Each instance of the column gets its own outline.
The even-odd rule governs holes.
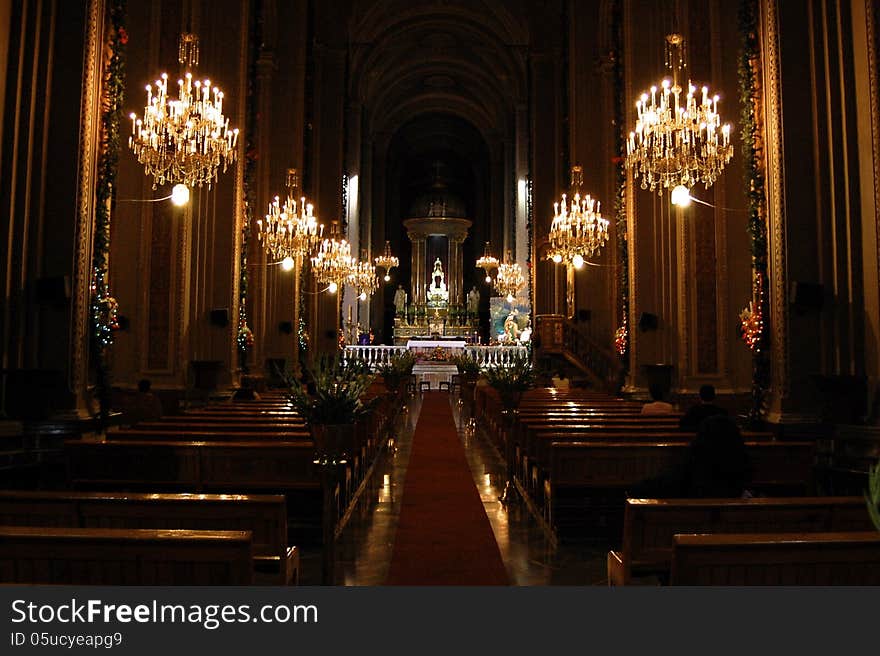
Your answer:
[[[411,279],[411,285],[410,296],[412,304],[424,304],[426,300],[424,287],[426,283],[425,259],[426,255],[426,235],[419,233],[414,233],[410,232],[408,235],[412,244]]]

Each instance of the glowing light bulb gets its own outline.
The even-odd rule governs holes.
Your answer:
[[[515,298],[511,295],[508,295],[506,299],[508,303],[513,303],[514,299]]]
[[[555,263],[561,263],[562,259],[562,258],[561,254],[556,253],[558,254],[553,255],[552,260]]]
[[[336,293],[338,289],[338,284],[335,282],[331,282],[328,286],[328,290],[332,295],[332,293]]]
[[[485,278],[485,282],[488,284],[490,284],[492,281],[491,276],[487,275]]]
[[[171,198],[173,205],[180,207],[185,205],[188,203],[190,196],[190,192],[187,186],[182,184],[177,184],[172,188]]]
[[[384,281],[387,282],[388,282],[391,280],[390,275],[386,273],[384,277]]]
[[[689,194],[689,189],[683,185],[678,185],[671,192],[670,198],[672,205],[684,208],[688,207],[691,203],[691,198]]]
[[[361,301],[365,301],[367,297],[367,296],[366,292],[361,292],[360,296],[359,294],[359,298]]]
[[[584,264],[584,259],[580,254],[576,254],[572,259],[572,264],[575,269],[581,269]]]
[[[294,261],[291,256],[287,256],[282,260],[281,264],[283,271],[291,271],[294,267]]]

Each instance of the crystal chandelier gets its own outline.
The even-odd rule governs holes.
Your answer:
[[[187,69],[183,77],[178,80],[178,98],[168,96],[168,76],[165,72],[155,83],[155,94],[153,85],[146,85],[147,101],[142,119],[132,112],[132,134],[129,139],[129,146],[145,169],[145,174],[153,176],[153,187],[167,183],[181,183],[191,187],[207,184],[209,188],[217,181],[219,167],[225,172],[229,164],[235,161],[238,135],[238,129],[229,129],[229,120],[223,116],[223,93],[208,80],[194,80],[191,72]],[[179,61],[186,69],[198,66],[198,37],[191,33],[183,33],[179,43]]]
[[[316,254],[311,259],[313,273],[318,284],[328,284],[328,291],[335,293],[349,278],[355,271],[356,261],[351,255],[351,247],[347,240],[338,236],[337,224],[334,222],[330,237],[322,240]]]
[[[487,241],[485,245],[483,254],[476,262],[476,268],[482,268],[486,274],[485,280],[487,284],[492,282],[491,271],[499,267],[499,260],[490,254],[490,242]]]
[[[510,251],[508,251],[507,260],[498,267],[498,274],[495,280],[495,287],[499,294],[506,297],[507,301],[512,303],[517,294],[525,287],[525,279],[519,264],[513,261]]]
[[[637,177],[641,176],[641,188],[662,193],[664,189],[671,189],[681,185],[691,188],[699,182],[708,189],[716,180],[733,155],[729,124],[722,125],[717,109],[718,95],[710,97],[708,87],[703,86],[699,100],[696,87],[689,82],[686,95],[682,98],[683,90],[678,81],[678,73],[686,68],[684,41],[680,34],[674,33],[666,37],[666,68],[672,71],[672,79],[664,79],[659,87],[653,86],[636,102],[637,118],[635,130],[629,133],[625,166]]]
[[[399,265],[399,259],[391,253],[390,241],[386,240],[384,250],[382,255],[375,258],[374,260],[376,268],[382,268],[385,270],[384,281],[389,283],[390,279],[390,271]]]
[[[360,261],[355,263],[351,272],[346,282],[354,288],[360,300],[364,300],[375,291],[378,289],[378,278],[376,274],[376,267],[367,261]]]
[[[324,226],[319,223],[313,212],[313,206],[302,196],[298,204],[294,199],[298,188],[298,177],[296,169],[288,169],[288,196],[282,205],[278,196],[271,202],[264,220],[257,219],[257,236],[270,258],[276,261],[300,256],[304,257],[315,251],[321,240]]]
[[[549,234],[549,246],[547,257],[556,263],[566,262],[579,269],[583,266],[585,259],[598,253],[607,241],[609,221],[601,216],[599,202],[589,196],[581,197],[580,188],[583,182],[583,172],[581,166],[573,166],[571,172],[571,189],[574,195],[570,202],[566,194],[562,195],[561,201],[554,203],[554,215]]]

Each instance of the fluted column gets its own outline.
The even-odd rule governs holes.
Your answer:
[[[408,235],[412,244],[411,281],[410,299],[412,304],[422,304],[426,302],[424,290],[426,270],[425,271],[426,243],[426,236],[423,234],[410,232]]]

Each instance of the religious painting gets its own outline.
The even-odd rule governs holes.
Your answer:
[[[516,297],[512,303],[508,301],[506,297],[499,296],[490,298],[490,344],[525,344],[530,341],[532,329],[531,322],[531,311],[528,297],[524,294]]]

